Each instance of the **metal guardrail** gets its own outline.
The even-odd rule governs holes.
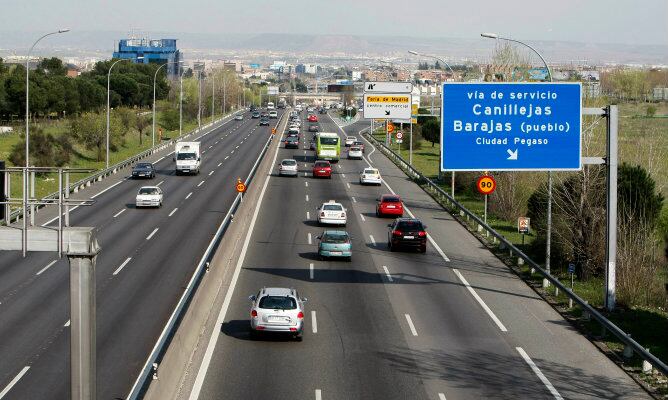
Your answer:
[[[581,307],[583,311],[588,314],[632,350],[659,371],[668,376],[668,365],[645,349],[628,334],[618,327],[580,297],[573,292],[556,278],[550,274],[503,236],[488,225],[479,217],[454,199],[445,191],[428,178],[414,168],[403,158],[367,132],[369,127],[360,132],[405,172],[414,179],[425,185],[432,195],[438,197],[445,202],[469,222],[471,221],[478,226],[478,231],[484,231],[487,236],[491,235],[495,243],[498,239],[501,249],[507,249],[511,256],[515,255],[529,266],[540,273],[544,277]]]
[[[201,130],[197,128],[185,134],[161,143],[113,165],[92,175],[83,178],[73,183],[68,187],[64,188],[63,192],[75,193],[84,188],[91,185],[95,182],[103,179],[118,172],[118,170],[122,169],[142,159],[166,148],[172,145],[178,141],[209,128],[214,129],[228,121],[242,110],[237,110],[211,123],[204,125]],[[22,215],[22,209],[18,209],[11,212],[9,220],[13,220],[18,221]],[[58,200],[59,192],[54,192],[42,198],[44,200]],[[46,205],[35,206],[36,211]]]
[[[225,217],[219,226],[211,242],[205,251],[183,293],[142,369],[127,398],[129,400],[135,400],[143,397],[154,365],[164,354],[174,334],[178,328],[179,323],[186,311],[205,273],[208,269],[208,266],[224,235],[233,219],[234,214],[242,202],[242,194],[237,194]],[[264,145],[262,150],[255,162],[244,182],[248,188],[256,173],[258,166],[264,158],[274,138],[278,133],[278,128],[286,119],[287,112],[282,117],[275,126],[277,132],[276,135],[271,134]]]

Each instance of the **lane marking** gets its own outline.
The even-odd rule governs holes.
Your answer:
[[[322,393],[320,389],[316,389],[315,392],[315,399],[318,400],[322,400]]]
[[[376,246],[376,242],[373,236],[374,235],[369,235],[371,241],[374,247]]]
[[[312,333],[316,334],[318,332],[317,327],[316,311],[312,310],[311,313],[312,329]]]
[[[213,175],[214,171],[213,170],[208,174],[209,176]]]
[[[306,213],[306,219],[309,220],[310,220],[310,213],[308,210]]]
[[[486,304],[468,282],[464,277],[458,270],[453,268],[453,271],[458,277],[472,295],[478,302],[486,312],[489,316],[496,324],[502,332],[507,332],[506,328],[503,324]]]
[[[217,327],[222,326],[237,283],[244,260],[249,247],[250,241],[263,199],[271,177],[269,174],[264,183],[247,232],[245,238],[241,253],[238,258],[233,275],[228,288],[215,325]],[[201,391],[207,371],[209,367],[218,339],[221,335],[218,329],[214,329],[210,337],[205,353],[188,400],[197,400]],[[280,147],[281,146],[277,146],[271,165],[275,166]]]
[[[155,228],[146,238],[146,240],[150,240],[159,229],[160,228]]]
[[[342,168],[340,164],[337,164],[337,166],[340,170]]]
[[[309,196],[310,195],[306,194],[305,197],[306,202],[310,201],[309,200]]]
[[[384,271],[389,282],[393,282],[393,279],[388,269],[384,264],[382,267]]]
[[[132,258],[130,257],[128,257],[113,273],[112,275],[116,275],[130,262]]]
[[[415,327],[409,314],[405,314],[406,319],[408,323],[410,330],[413,336],[418,336],[418,334]]]
[[[114,213],[113,218],[115,218],[122,214],[122,213],[126,211],[126,209],[123,209],[121,210],[115,214]]]
[[[37,276],[41,275],[44,272],[49,268],[55,264],[58,260],[54,260],[51,262],[42,269],[36,273]]]
[[[222,164],[222,163],[223,162],[218,163],[217,167],[218,166],[219,168]]]
[[[239,148],[239,145],[238,145],[234,148],[237,149]]]
[[[366,221],[364,215],[360,213],[360,216],[363,222],[365,222]]]
[[[348,189],[351,189],[351,187],[349,183],[346,183]]]
[[[164,183],[164,180],[160,181],[160,182],[155,185],[158,186],[159,186]]]
[[[178,209],[179,208],[175,208],[169,213],[168,217],[171,217]]]
[[[234,153],[234,151],[233,149],[230,153],[232,153],[230,154]]]
[[[346,177],[345,173],[342,173],[341,175],[344,179]]]
[[[353,202],[354,203],[358,202],[357,201],[355,197],[351,197],[351,198]]]
[[[191,192],[184,198],[187,199],[192,195],[192,192]]]
[[[124,182],[126,180],[122,180],[118,182],[90,197],[93,198],[93,199],[99,196],[117,186]]]
[[[152,163],[156,164],[165,158],[167,156],[162,156],[164,157],[161,157]]]
[[[309,265],[309,271],[310,279],[314,279],[314,265],[315,264],[311,263]]]
[[[547,388],[553,396],[554,398],[559,400],[563,400],[563,398],[556,389],[542,372],[524,350],[524,349],[520,347],[516,347],[516,349],[520,354],[525,361],[542,382]]]
[[[228,156],[227,156],[223,159],[226,160],[230,157]]]
[[[445,393],[438,393],[439,399],[440,400],[447,400],[444,394]]]
[[[308,182],[305,182],[305,187],[308,187]]]
[[[196,186],[199,187],[203,184],[204,184],[205,181],[203,180]]]
[[[311,245],[312,243],[312,237],[311,233],[308,233],[308,244]]]
[[[59,217],[57,216],[42,224],[41,226],[45,227],[46,226],[57,220]],[[70,209],[70,213],[71,213],[78,208],[80,207],[77,205]],[[65,213],[63,213],[62,218],[64,218]]]
[[[306,171],[304,174],[305,177],[308,177],[308,173]]]
[[[18,381],[25,375],[30,368],[30,366],[25,366],[17,375],[0,393],[0,399],[4,398]],[[316,397],[317,399],[317,394]]]
[[[69,327],[71,324],[71,320],[68,320],[64,325],[64,327]]]

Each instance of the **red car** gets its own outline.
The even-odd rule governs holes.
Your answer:
[[[313,168],[313,176],[316,177],[323,177],[330,178],[331,180],[332,169],[331,165],[329,161],[316,161]]]
[[[318,122],[318,119],[316,115],[314,114],[312,114],[308,116],[308,121],[311,122]]]
[[[380,217],[389,215],[401,217],[403,216],[403,204],[401,199],[399,196],[391,194],[386,194],[381,196],[378,200],[376,211],[376,216]]]

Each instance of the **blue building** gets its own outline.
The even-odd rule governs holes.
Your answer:
[[[119,41],[118,50],[113,53],[113,58],[124,59],[132,59],[136,63],[145,63],[143,64],[154,63],[163,64],[168,62],[172,64],[165,66],[168,76],[178,76],[180,72],[177,62],[181,61],[181,55],[176,46],[176,39],[160,39],[134,38],[132,39],[123,39]],[[138,57],[143,57],[143,59],[138,59]]]

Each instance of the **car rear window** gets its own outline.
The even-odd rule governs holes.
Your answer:
[[[377,174],[378,172],[377,170],[373,169],[365,169],[364,172],[364,174]]]
[[[282,165],[292,166],[297,164],[296,160],[283,160],[282,163]]]
[[[414,231],[421,231],[423,230],[423,226],[421,222],[419,221],[400,221],[397,225],[397,229],[401,230]]]
[[[342,211],[342,206],[337,204],[326,204],[323,206],[323,210],[328,211]]]
[[[314,165],[319,168],[325,168],[330,166],[330,163],[326,162],[316,162]]]
[[[266,309],[274,309],[291,310],[297,308],[297,304],[294,298],[287,296],[265,296],[260,299],[259,308]]]
[[[393,202],[391,203],[401,202],[400,198],[393,196],[386,196],[382,198],[383,203],[384,202]]]
[[[362,150],[358,147],[352,147],[351,146],[350,151],[360,151]]]
[[[323,236],[323,242],[328,243],[346,243],[348,240],[348,235],[344,233],[328,233],[324,235]]]

